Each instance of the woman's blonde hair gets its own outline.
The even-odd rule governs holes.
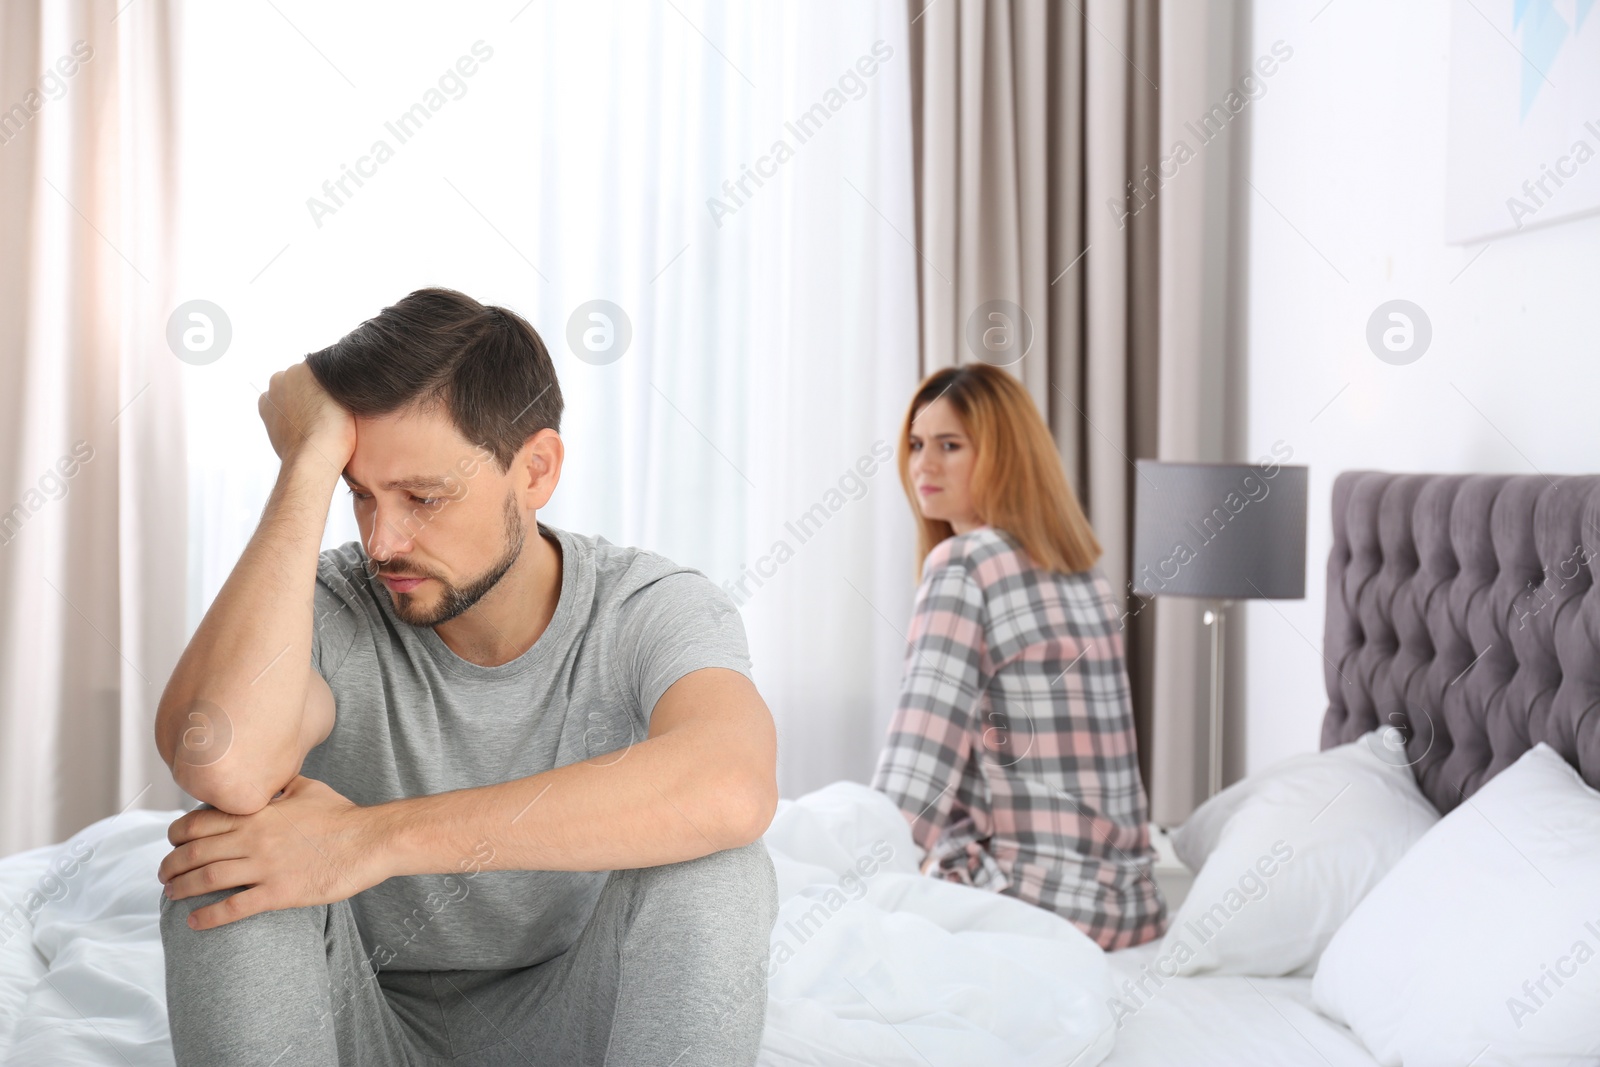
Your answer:
[[[974,451],[969,497],[981,522],[1009,534],[1039,567],[1068,574],[1089,570],[1103,551],[1066,478],[1055,444],[1029,393],[1013,375],[985,362],[935,371],[922,381],[905,414],[898,451],[899,474],[919,530],[915,578],[921,582],[923,561],[936,545],[955,534],[949,522],[924,517],[909,472],[910,436],[914,419],[926,406],[943,397],[959,416]]]

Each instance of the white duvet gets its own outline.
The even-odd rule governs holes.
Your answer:
[[[783,805],[765,838],[778,872],[780,912],[773,934],[767,1024],[760,1063],[773,1067],[801,1065],[1041,1065],[1093,1067],[1107,1056],[1114,1042],[1109,966],[1101,950],[1069,922],[1016,900],[919,876],[917,851],[900,812],[882,795],[854,783],[839,783]],[[0,1061],[8,1065],[170,1065],[155,869],[167,849],[164,830],[178,812],[131,811],[88,827],[69,842],[0,860]]]

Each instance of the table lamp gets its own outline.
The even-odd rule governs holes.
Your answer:
[[[1137,467],[1132,575],[1132,590],[1142,597],[1177,596],[1204,598],[1213,602],[1201,617],[1210,632],[1211,670],[1209,796],[1222,787],[1222,723],[1225,614],[1231,602],[1242,599],[1303,599],[1306,564],[1307,467],[1263,464],[1190,463],[1138,460]]]

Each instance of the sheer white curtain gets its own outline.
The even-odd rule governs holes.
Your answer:
[[[911,519],[891,461],[896,424],[916,377],[916,311],[909,106],[903,5],[836,2],[776,5],[713,3],[617,7],[548,4],[539,14],[547,41],[605,41],[606,49],[552,47],[540,81],[537,186],[541,261],[552,266],[551,284],[537,289],[540,320],[556,324],[584,300],[610,299],[632,319],[632,345],[614,364],[573,366],[564,375],[573,457],[553,507],[554,520],[653,548],[708,573],[742,605],[759,684],[780,722],[783,784],[787,793],[869,773],[894,699],[911,594]]]
[[[170,808],[180,798],[151,742],[154,707],[183,642],[184,451],[176,361],[163,339],[170,306],[171,114],[169,7],[165,0],[150,0],[126,11],[110,0],[62,3],[16,0],[0,9],[0,230],[0,855],[62,839],[90,822],[134,804]]]
[[[210,134],[186,155],[185,295],[217,300],[234,317],[234,352],[190,373],[193,487],[191,626],[226,576],[255,522],[274,468],[252,402],[271,371],[330,341],[395,298],[420,285],[445,284],[527,314],[553,350],[566,399],[567,467],[546,521],[654,550],[705,572],[742,605],[759,685],[781,724],[781,781],[787,795],[870,771],[895,698],[911,601],[912,529],[891,455],[899,418],[916,380],[916,305],[905,5],[901,4],[692,2],[563,4],[538,1],[483,13],[388,5],[365,18],[286,2],[281,11],[190,7],[185,122]],[[459,58],[492,53],[413,137],[331,213],[313,221],[307,204]],[[625,351],[577,355],[567,338],[576,311],[578,328],[632,334]],[[354,536],[346,502],[340,497],[326,542]],[[589,320],[583,306],[599,299],[622,310]]]

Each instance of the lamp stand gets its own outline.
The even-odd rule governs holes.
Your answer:
[[[1202,620],[1210,631],[1211,645],[1211,669],[1209,761],[1209,785],[1208,796],[1213,796],[1222,790],[1223,766],[1223,717],[1225,642],[1225,617],[1230,601],[1218,600],[1203,613]]]

